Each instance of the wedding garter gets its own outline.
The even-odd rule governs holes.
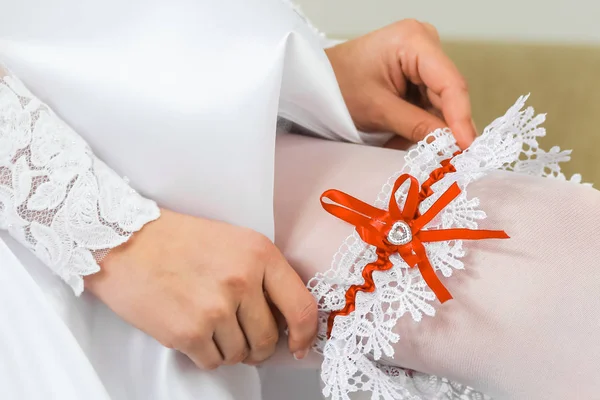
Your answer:
[[[500,170],[565,180],[558,163],[570,160],[570,151],[561,151],[557,146],[546,152],[540,149],[536,139],[545,135],[545,130],[539,126],[545,119],[545,115],[535,115],[532,107],[522,110],[527,99],[524,95],[501,117],[492,122],[467,150],[460,152],[450,130],[436,130],[406,155],[404,168],[388,180],[373,207],[337,190],[325,191],[321,200],[325,210],[355,226],[356,230],[348,237],[334,257],[331,269],[314,277],[307,285],[319,303],[319,333],[315,348],[324,358],[321,371],[324,395],[334,400],[350,400],[349,393],[360,391],[372,391],[371,399],[394,400],[442,399],[481,400],[490,398],[469,387],[441,378],[382,364],[382,357],[392,358],[394,354],[393,344],[401,339],[393,330],[399,319],[408,313],[416,323],[425,316],[434,316],[435,308],[431,303],[437,299],[443,302],[452,297],[437,277],[437,272],[448,278],[454,271],[466,268],[461,260],[465,255],[463,240],[507,239],[508,235],[502,231],[478,231],[478,221],[486,218],[477,198],[468,198],[466,190],[470,183],[492,171]],[[570,181],[581,184],[581,176],[575,174]]]

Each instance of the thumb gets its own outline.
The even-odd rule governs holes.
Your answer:
[[[421,108],[418,107],[400,98],[391,94],[386,96],[386,100],[382,104],[381,116],[383,114],[383,125],[385,130],[395,133],[415,143],[421,140],[430,133],[439,128],[444,128],[448,126],[443,120]]]

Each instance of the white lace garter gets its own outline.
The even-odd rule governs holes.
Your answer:
[[[9,74],[0,65],[0,229],[8,230],[13,237],[28,248],[72,288],[78,296],[84,289],[82,277],[99,271],[98,261],[111,249],[127,241],[131,235],[147,223],[158,218],[160,213],[155,203],[140,196],[120,177],[96,157],[86,143],[46,105],[38,100],[17,78]]]
[[[360,391],[371,391],[373,400],[428,400],[432,399],[481,400],[488,397],[466,386],[437,377],[383,365],[380,361],[384,356],[392,358],[394,354],[393,344],[401,339],[393,330],[400,318],[407,314],[416,322],[436,313],[432,303],[437,297],[425,281],[418,268],[411,268],[397,252],[389,256],[389,270],[374,271],[372,276],[375,289],[371,292],[359,291],[355,298],[355,309],[348,314],[337,315],[328,338],[328,318],[346,306],[346,292],[354,285],[364,285],[363,269],[378,259],[377,247],[366,243],[355,230],[342,245],[335,256],[330,271],[317,274],[307,285],[319,303],[320,329],[315,349],[324,356],[321,373],[324,384],[323,394],[334,400],[350,400],[349,393]],[[424,215],[450,189],[460,189],[458,196],[440,211],[421,231],[455,229],[478,230],[478,221],[486,218],[485,212],[479,209],[479,199],[467,197],[466,189],[469,183],[494,170],[505,170],[537,176],[565,180],[558,163],[570,160],[570,152],[554,147],[548,153],[539,148],[537,138],[545,136],[545,130],[539,126],[545,119],[544,115],[535,115],[532,107],[522,110],[528,97],[521,97],[507,113],[490,124],[468,149],[456,155],[459,150],[449,130],[436,130],[406,155],[404,168],[385,184],[375,203],[376,208],[386,211],[395,180],[407,173],[423,185],[434,171],[439,171],[451,159],[451,169],[431,186],[433,192],[420,203],[418,215]],[[455,270],[465,269],[461,258],[465,256],[462,239],[431,242],[423,241],[427,258],[434,270],[449,278]],[[410,185],[402,185],[396,193],[396,202],[401,211],[406,205]],[[388,241],[398,240],[399,245],[413,238],[401,229],[387,237]],[[581,177],[577,174],[570,180],[581,184]]]

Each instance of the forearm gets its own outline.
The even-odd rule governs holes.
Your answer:
[[[138,231],[146,223],[159,217],[159,212],[155,203],[142,197],[131,188],[128,183],[94,155],[87,143],[67,125],[46,105],[29,92],[19,80],[0,66],[0,229],[7,229],[11,235],[34,253],[78,294],[84,289],[82,277],[99,271],[98,261],[111,249],[127,241],[133,232]]]

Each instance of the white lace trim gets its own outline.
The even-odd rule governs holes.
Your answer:
[[[342,245],[334,257],[331,269],[324,273],[319,273],[309,282],[308,287],[319,302],[320,327],[316,348],[324,357],[321,374],[324,385],[323,393],[335,400],[349,400],[349,392],[371,391],[373,400],[434,399],[480,400],[488,398],[471,388],[437,377],[405,371],[400,368],[382,366],[379,362],[384,356],[392,358],[394,354],[393,344],[401,339],[393,330],[401,316],[408,314],[417,322],[425,316],[433,316],[435,295],[428,287],[417,269],[411,269],[398,254],[390,256],[394,266],[389,271],[373,273],[376,288],[374,293],[357,293],[355,311],[347,316],[337,316],[330,336],[327,340],[327,319],[330,312],[344,307],[345,292],[351,285],[364,283],[361,273],[366,265],[376,259],[375,247],[365,244],[355,231]],[[548,152],[539,149],[537,138],[545,136],[545,130],[539,126],[545,119],[544,115],[535,116],[532,107],[522,110],[527,97],[521,97],[507,113],[490,124],[468,149],[452,160],[457,172],[448,174],[431,188],[436,193],[421,204],[422,213],[456,181],[463,192],[433,220],[425,229],[478,228],[478,221],[486,218],[485,212],[479,209],[479,199],[467,197],[466,188],[469,183],[494,170],[506,170],[538,176],[565,180],[558,163],[569,160],[570,152],[555,147]],[[388,180],[374,205],[386,209],[394,181],[402,174],[410,174],[423,183],[434,169],[439,168],[442,160],[449,159],[459,149],[449,130],[436,130],[406,155],[404,168]],[[450,277],[454,271],[466,268],[460,259],[466,255],[462,240],[424,244],[432,266],[445,277]],[[397,200],[401,208],[405,200],[407,184],[399,190]],[[581,184],[581,176],[576,175],[570,180]]]
[[[98,261],[111,249],[127,241],[131,235],[147,223],[158,218],[160,213],[155,203],[140,196],[121,178],[96,157],[86,143],[46,105],[38,100],[17,78],[9,74],[0,79],[0,229],[7,229],[11,235],[33,252],[79,295],[84,289],[82,277],[99,271]],[[0,77],[4,70],[0,66]]]

